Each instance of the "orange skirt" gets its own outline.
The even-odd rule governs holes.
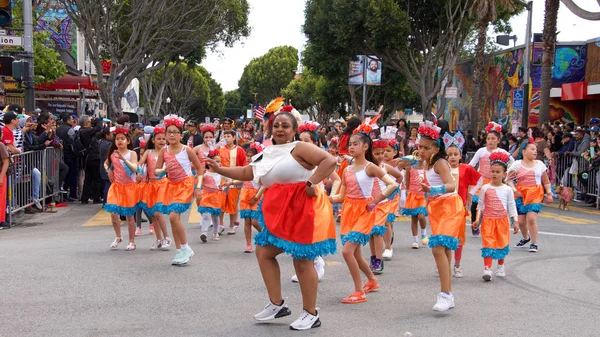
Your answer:
[[[544,197],[544,189],[542,185],[530,186],[521,186],[518,184],[514,187],[522,194],[522,198],[515,198],[516,202],[517,210],[519,215],[524,215],[530,212],[534,212],[539,213],[541,210]]]
[[[258,189],[242,188],[240,194],[240,204],[239,202],[240,209],[240,219],[258,219],[259,214],[258,209],[258,202],[253,205],[252,206],[250,202],[253,197],[258,193]]]
[[[138,208],[138,204],[140,200],[139,195],[139,184],[135,182],[124,184],[113,182],[110,187],[107,196],[107,200],[105,205],[105,209],[107,212],[126,216],[130,216],[134,215]]]
[[[483,217],[481,226],[482,248],[482,257],[491,257],[494,259],[503,259],[509,253],[510,233],[510,226],[508,217],[502,218],[487,218]]]
[[[178,213],[185,213],[191,205],[194,192],[194,176],[190,176],[182,181],[176,182],[168,181],[166,187],[157,199],[157,203],[160,203],[160,207],[158,207],[158,211],[164,214],[170,214],[171,212]]]
[[[232,187],[231,187],[227,190],[226,195],[226,200],[225,205],[223,210],[225,213],[232,214],[237,214],[238,202],[240,194],[240,188]]]
[[[447,196],[443,196],[430,198],[427,207],[429,215],[429,221],[431,228],[431,236],[429,242],[429,247],[433,247],[441,245],[449,249],[454,250],[458,248],[460,229],[465,224],[464,207],[462,200],[458,194],[453,193]]]
[[[402,215],[407,216],[416,216],[420,214],[428,215],[424,193],[418,193],[408,192],[408,194],[403,208],[402,209]]]
[[[259,217],[258,221],[263,230],[255,236],[255,244],[262,246],[275,246],[296,259],[302,259],[313,260],[317,257],[335,253],[336,249],[335,235],[336,236],[332,207],[323,188],[316,185],[317,197],[310,197],[306,195],[306,184],[303,182],[291,184],[276,184],[266,189],[259,207]]]
[[[167,187],[167,179],[163,178],[155,181],[150,181],[141,185],[140,194],[141,198],[140,205],[150,216],[156,212],[159,212],[160,205],[158,202],[159,197],[164,191]]]
[[[464,245],[466,242],[466,228],[467,218],[469,218],[469,213],[467,209],[465,207],[464,212],[464,216],[463,220],[464,220],[463,224],[460,226],[459,237],[459,246],[464,246]]]
[[[369,242],[370,236],[375,223],[376,211],[370,212],[367,209],[367,205],[373,198],[361,199],[354,199],[345,197],[342,208],[340,231],[342,244],[343,246],[347,241],[364,245]]]
[[[224,191],[208,192],[203,189],[200,204],[197,209],[198,213],[202,214],[205,213],[209,213],[212,215],[220,215],[223,207],[225,203],[225,195]]]

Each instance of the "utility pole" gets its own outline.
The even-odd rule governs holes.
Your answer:
[[[363,82],[362,103],[361,116],[361,120],[364,120],[365,116],[366,107],[367,91],[367,57],[365,54],[363,57]]]
[[[23,82],[25,90],[25,112],[33,112],[35,108],[34,103],[34,79],[33,48],[33,30],[32,7],[32,0],[23,0],[23,16],[24,32],[23,37],[24,59],[27,63],[27,69],[24,73],[24,77]]]
[[[528,11],[528,15],[526,29],[525,44],[524,67],[524,93],[522,115],[522,127],[528,128],[530,96],[529,98],[530,76],[530,63],[531,47],[532,25],[532,15],[533,3],[534,2],[530,1],[525,4],[525,6]]]

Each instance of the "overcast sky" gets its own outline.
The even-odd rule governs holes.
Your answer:
[[[261,56],[274,46],[289,45],[301,50],[305,42],[305,38],[301,31],[301,27],[304,21],[305,0],[249,0],[251,8],[249,22],[252,29],[251,35],[231,48],[220,48],[220,53],[210,53],[203,64],[225,91],[236,89],[238,81],[246,64],[253,58]],[[558,18],[558,41],[585,41],[600,37],[600,22],[587,21],[576,17],[561,3]],[[533,33],[541,33],[543,28],[544,12],[544,0],[533,0]],[[512,19],[513,34],[518,35],[517,46],[524,43],[525,30],[527,13],[525,12]],[[597,0],[575,0],[575,2],[585,9],[592,11],[600,11]]]

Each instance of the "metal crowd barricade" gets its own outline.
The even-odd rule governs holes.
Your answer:
[[[590,167],[590,161],[582,156],[578,157],[558,156],[553,158],[552,162],[550,163],[551,181],[554,186],[564,186],[572,188],[575,193],[575,199],[577,200],[581,197],[595,197],[597,209],[599,205],[599,186],[600,180],[598,168]]]
[[[48,148],[40,151],[30,151],[12,156],[12,171],[7,176],[8,187],[7,190],[7,208],[9,228],[13,224],[15,214],[39,202],[44,209],[48,198],[54,198],[60,196],[59,175],[59,163],[62,159],[62,150],[54,148]]]

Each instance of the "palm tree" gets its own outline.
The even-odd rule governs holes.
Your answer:
[[[515,0],[475,0],[470,12],[472,16],[474,13],[476,17],[476,27],[478,32],[477,37],[477,43],[475,47],[475,59],[473,75],[472,103],[471,108],[471,129],[475,135],[478,131],[479,121],[481,115],[480,110],[482,89],[485,67],[485,47],[487,40],[487,31],[490,23],[496,21],[498,9],[502,10],[506,10],[511,12],[515,10]]]
[[[569,9],[572,12],[579,17],[587,20],[596,21],[600,20],[600,12],[591,12],[583,9],[573,2],[573,0],[561,0]],[[598,3],[600,7],[600,0],[598,0]]]
[[[560,3],[560,0],[545,0],[545,6],[544,25],[542,37],[543,41],[543,54],[542,61],[541,82],[540,105],[538,125],[541,125],[549,121],[550,92],[552,84],[552,75],[553,61],[555,53],[556,32],[557,24],[557,16]]]

